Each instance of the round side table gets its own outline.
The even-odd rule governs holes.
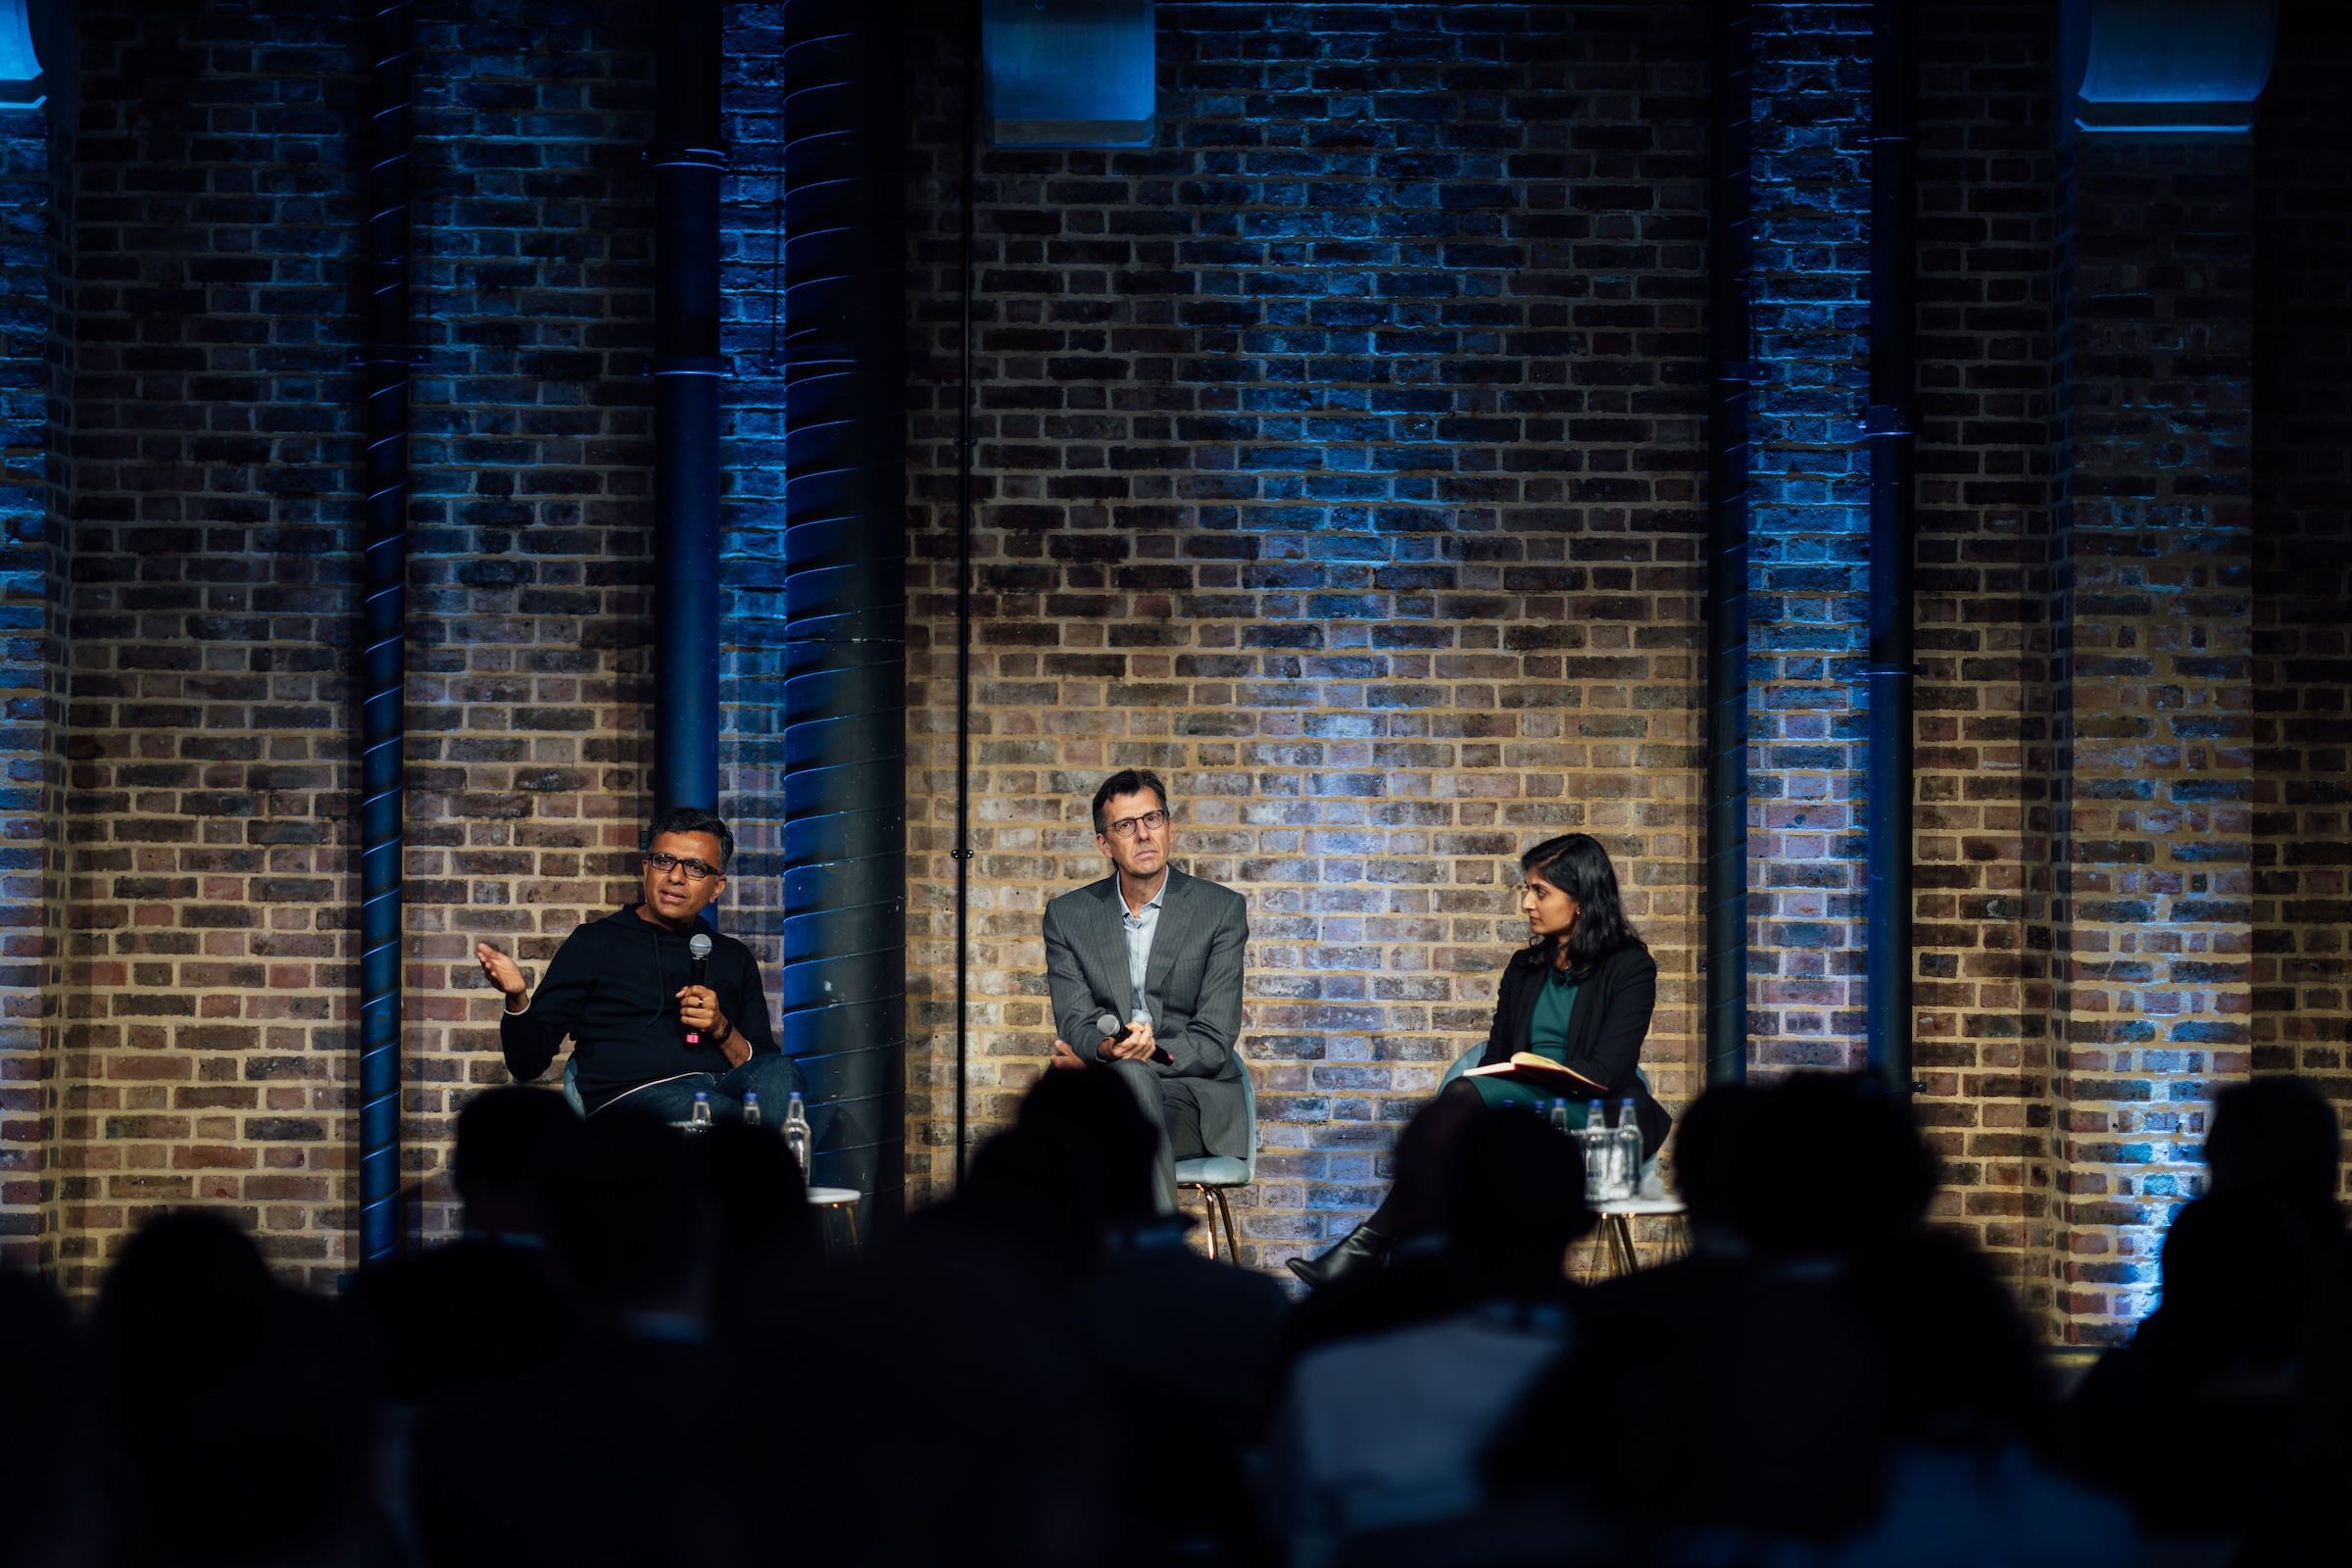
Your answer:
[[[1608,1278],[1631,1274],[1637,1270],[1632,1219],[1643,1216],[1685,1216],[1687,1207],[1679,1198],[1670,1196],[1653,1199],[1639,1198],[1595,1203],[1608,1259]],[[1688,1253],[1687,1219],[1667,1245],[1670,1259]]]
[[[863,1195],[857,1189],[811,1186],[807,1189],[808,1201],[823,1214],[840,1213],[846,1222],[847,1236],[850,1249],[855,1251],[859,1245],[857,1221],[857,1206]],[[828,1225],[827,1233],[829,1245],[830,1229]]]

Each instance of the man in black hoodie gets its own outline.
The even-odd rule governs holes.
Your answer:
[[[708,1094],[714,1118],[739,1117],[745,1096],[756,1092],[770,1122],[780,1121],[789,1096],[805,1087],[800,1070],[773,1039],[756,960],[741,941],[714,932],[701,983],[693,981],[689,941],[707,930],[699,916],[723,887],[734,839],[724,821],[705,808],[678,807],[663,811],[653,822],[644,858],[641,902],[576,928],[556,953],[534,996],[514,958],[484,941],[475,952],[489,982],[506,998],[500,1032],[506,1064],[517,1080],[530,1081],[545,1071],[567,1035],[572,1040],[578,1091],[590,1115],[616,1104],[672,1122],[689,1119],[698,1093]]]

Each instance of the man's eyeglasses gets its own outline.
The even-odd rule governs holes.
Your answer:
[[[658,852],[645,855],[646,862],[664,875],[672,869],[681,870],[688,882],[700,882],[718,874],[718,869],[698,859],[682,858],[670,854]]]
[[[1115,820],[1108,823],[1108,833],[1121,839],[1133,838],[1139,827],[1148,828],[1155,832],[1168,822],[1169,816],[1165,810],[1153,810],[1134,816]]]

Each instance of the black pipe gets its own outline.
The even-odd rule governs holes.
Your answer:
[[[658,29],[656,133],[650,155],[656,194],[654,413],[656,512],[655,609],[657,667],[655,796],[658,808],[718,805],[718,680],[720,638],[720,402],[724,365],[719,354],[720,112],[720,0],[664,0]]]
[[[969,838],[971,649],[974,420],[974,221],[981,58],[980,6],[966,5],[963,52],[959,281],[960,362],[957,444],[957,693],[956,863],[956,976],[955,1168],[958,1190],[964,1178],[968,1136],[968,884],[972,851]]]
[[[808,1074],[817,1182],[866,1192],[879,1230],[903,1210],[905,1125],[905,521],[901,224],[903,166],[894,9],[868,0],[789,0],[783,9],[785,266],[786,650],[784,807],[785,895],[784,1045]]]
[[[361,1042],[359,1063],[360,1248],[363,1264],[394,1257],[402,1237],[399,1198],[402,981],[406,600],[408,550],[410,390],[412,359],[408,267],[412,208],[413,67],[410,0],[372,0],[366,24],[368,165],[364,241],[365,323],[362,358],[366,412],[363,600],[359,658],[361,743]]]
[[[1747,755],[1749,480],[1749,405],[1752,380],[1750,288],[1752,246],[1750,204],[1752,6],[1748,0],[1717,0],[1715,18],[1709,251],[1708,601],[1705,976],[1706,1083],[1740,1082],[1745,1077],[1747,1046]]]
[[[1914,170],[1915,95],[1912,0],[1874,0],[1873,13],[1871,170],[1869,407],[1865,421],[1870,466],[1870,513],[1867,1009],[1868,1061],[1884,1082],[1900,1093],[1912,1091],[1911,939],[1913,754],[1913,436],[1915,398]]]

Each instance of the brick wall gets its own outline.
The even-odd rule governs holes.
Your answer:
[[[1868,461],[1858,430],[1867,397],[1868,4],[1758,5],[1755,10],[1754,348],[1760,383],[1754,391],[1750,568],[1750,1054],[1759,1068],[1860,1067],[1864,1058],[1865,817]]]
[[[0,729],[0,1263],[37,1262],[45,1169],[41,1085],[51,1060],[56,747],[62,642],[56,612],[60,557],[54,525],[52,400],[63,379],[63,364],[53,369],[56,254],[50,219],[57,200],[50,154],[51,115],[47,108],[0,107],[0,699],[7,709]]]
[[[2158,1242],[2180,1202],[2194,1195],[2206,1105],[2218,1085],[2248,1071],[2250,1043],[2251,561],[2251,146],[2247,143],[2081,136],[2074,142],[2061,288],[2066,319],[2060,348],[2067,385],[2056,556],[2060,617],[2053,673],[2058,790],[2055,825],[2058,1082],[2065,1213],[2060,1324],[2070,1344],[2112,1341],[2154,1302]]]
[[[470,950],[480,937],[511,947],[534,981],[569,930],[634,898],[638,835],[649,808],[650,716],[652,176],[640,154],[652,131],[652,10],[617,0],[516,9],[485,0],[454,0],[419,19],[417,315],[425,352],[416,380],[409,715],[405,1172],[428,1200],[416,1221],[428,1235],[452,1228],[445,1166],[455,1113],[466,1092],[510,1081],[497,1051],[498,999],[484,987]]]
[[[1253,926],[1243,1049],[1260,1084],[1261,1183],[1242,1200],[1245,1254],[1262,1265],[1322,1247],[1378,1199],[1394,1135],[1451,1058],[1483,1038],[1496,972],[1515,940],[1512,856],[1547,833],[1584,827],[1608,844],[1664,977],[1646,1062],[1670,1104],[1694,1092],[1693,918],[1700,848],[1695,745],[1705,31],[1693,8],[1161,6],[1161,133],[1151,151],[986,153],[979,213],[980,494],[975,645],[972,1117],[980,1131],[1000,1122],[1048,1051],[1037,912],[1048,898],[1102,874],[1085,812],[1094,783],[1123,764],[1160,768],[1177,794],[1180,863],[1248,894]],[[911,660],[913,994],[952,1000],[954,155],[940,52],[914,71],[924,135],[914,159],[913,613],[932,650]],[[936,1001],[913,1017],[913,1196],[951,1168],[952,1012]]]
[[[69,1284],[87,1285],[109,1240],[154,1205],[200,1200],[231,1206],[288,1270],[327,1267],[342,1249],[348,903],[338,705],[351,606],[345,469],[352,457],[339,388],[340,257],[347,247],[348,38],[335,16],[294,24],[189,4],[83,9],[84,100],[75,150],[74,495],[62,1052],[57,1065],[55,1215],[48,1249]]]
[[[349,1265],[355,987],[347,680],[355,501],[349,262],[356,217],[351,36],[334,13],[269,15],[190,3],[81,8],[85,105],[74,162],[76,390],[67,1028],[56,1086],[56,1205],[45,1250],[77,1286],[153,1204],[198,1201],[231,1208],[280,1267],[323,1283]],[[647,494],[644,380],[650,183],[636,153],[648,130],[647,34],[634,7],[586,5],[529,19],[467,4],[420,26],[417,440],[412,610],[406,1172],[429,1197],[419,1222],[436,1231],[453,1096],[503,1078],[487,998],[466,955],[477,934],[512,943],[535,966],[577,919],[613,902],[638,816]]]
[[[2352,1101],[2345,1046],[2352,1033],[2345,929],[2352,924],[2351,726],[2345,711],[2352,665],[2342,615],[2352,588],[2352,407],[2344,395],[2352,376],[2352,126],[2339,86],[2351,59],[2336,7],[2291,3],[2282,7],[2279,57],[2256,135],[2254,461],[2254,1069],[2306,1073],[2339,1102]]]
[[[2052,10],[2047,5],[1924,7],[1920,23],[1916,639],[1915,1074],[1927,1087],[1914,1103],[1944,1167],[1937,1218],[1976,1239],[2036,1313],[2050,1304],[2049,772],[2051,283],[2056,160],[2051,122]]]
[[[1038,910],[1099,870],[1084,802],[1105,772],[1148,764],[1171,777],[1190,865],[1251,898],[1245,1043],[1261,1090],[1263,1181],[1245,1196],[1247,1249],[1261,1267],[1342,1232],[1379,1194],[1396,1126],[1482,1031],[1515,937],[1512,857],[1539,836],[1583,827],[1608,842],[1666,974],[1647,1059],[1670,1105],[1694,1093],[1705,30],[1702,7],[1161,7],[1161,133],[1135,153],[986,153],[981,185],[973,873],[974,1134],[985,1135],[1040,1066],[1047,1041]],[[1921,1112],[1945,1158],[1947,1221],[1992,1250],[2050,1334],[2110,1338],[2149,1301],[2148,1241],[2193,1180],[2202,1101],[2215,1081],[2297,1068],[2350,1098],[2343,1049],[2343,111],[2320,7],[2286,6],[2265,138],[2247,172],[2210,148],[2077,170],[2061,248],[2045,5],[1932,6],[1922,12],[1918,917]],[[7,878],[38,906],[42,844],[57,844],[38,926],[0,927],[0,1246],[84,1285],[149,1206],[211,1201],[249,1222],[288,1273],[324,1283],[347,1266],[355,977],[346,688],[355,498],[349,266],[355,191],[351,41],[343,20],[179,1],[80,7],[84,102],[71,194],[46,190],[40,130],[0,111],[7,629]],[[512,942],[535,967],[579,919],[618,902],[646,795],[651,17],[608,0],[527,14],[460,0],[421,25],[406,1171],[426,1234],[445,1230],[450,1115],[468,1089],[503,1080],[476,936]],[[1759,1066],[1858,1060],[1864,5],[1761,7],[1753,1002]],[[944,4],[910,11],[909,1171],[917,1202],[952,1171],[956,28]],[[775,16],[736,8],[729,83],[728,796],[747,854],[725,913],[772,960],[778,412],[768,361]],[[44,347],[57,254],[73,256],[71,331]]]

